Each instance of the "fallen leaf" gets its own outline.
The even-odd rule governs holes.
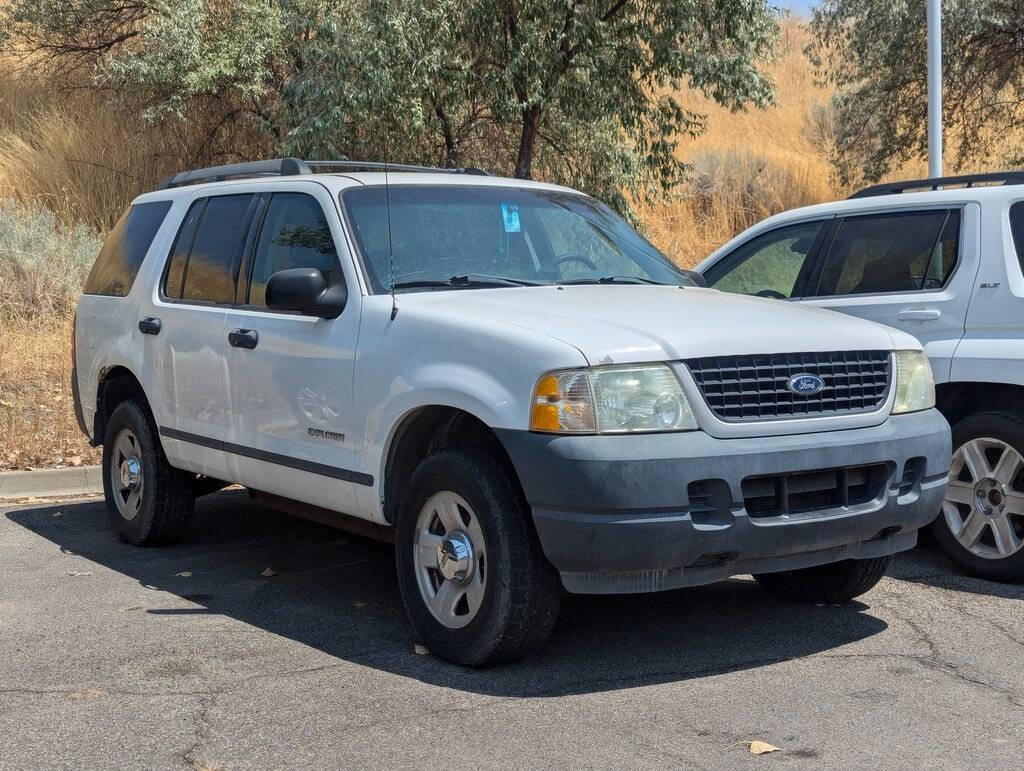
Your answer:
[[[417,655],[429,655],[430,651],[427,647],[419,644],[414,644],[414,653]]]
[[[192,576],[192,573],[189,571],[183,571],[176,574],[175,575],[179,577],[183,577],[187,578]]]
[[[759,755],[781,751],[781,749],[763,741],[758,740],[749,741],[749,750],[750,754]]]
[[[260,574],[265,577],[271,577],[277,574],[272,568],[268,566],[264,571]]]

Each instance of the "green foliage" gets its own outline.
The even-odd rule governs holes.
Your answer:
[[[706,117],[689,108],[680,95],[689,86],[734,109],[771,103],[774,88],[758,67],[767,61],[778,33],[775,13],[766,0],[379,0],[42,0],[10,0],[3,26],[32,61],[60,68],[70,62],[93,66],[97,83],[137,97],[151,120],[204,118],[213,109],[225,115],[252,114],[280,151],[310,157],[358,157],[475,166],[523,177],[538,175],[586,189],[626,211],[628,198],[668,192],[682,178],[686,166],[676,158],[679,140],[703,132]]]
[[[100,83],[142,89],[154,102],[145,112],[146,118],[155,119],[169,115],[184,119],[184,110],[196,96],[230,91],[235,99],[258,99],[266,95],[273,63],[284,53],[283,41],[287,31],[281,7],[271,0],[240,0],[230,3],[211,3],[204,0],[152,0],[148,13],[130,44],[119,47],[98,64],[96,76]]]
[[[838,87],[834,102],[838,163],[843,183],[862,177],[874,181],[902,162],[925,156],[927,147],[926,0],[825,0],[813,14],[812,27],[816,39],[809,50],[821,76]],[[1002,135],[1019,124],[1024,106],[1024,56],[1020,28],[1024,12],[1024,0],[944,0],[943,11],[944,122],[947,135],[953,138],[953,160],[956,167],[989,157]]]

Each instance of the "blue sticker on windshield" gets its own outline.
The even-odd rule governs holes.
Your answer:
[[[519,217],[518,206],[514,204],[502,203],[501,206],[504,224],[504,229],[506,233],[520,232],[520,221]]]

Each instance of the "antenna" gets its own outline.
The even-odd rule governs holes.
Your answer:
[[[389,255],[390,291],[392,302],[392,308],[390,317],[392,321],[396,318],[398,311],[395,292],[395,269],[391,222],[390,199],[388,168],[388,159],[387,144],[385,144],[385,157],[383,167],[385,186],[387,225],[389,249]]]

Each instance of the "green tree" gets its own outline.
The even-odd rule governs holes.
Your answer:
[[[815,38],[809,52],[823,79],[837,86],[833,104],[836,130],[838,169],[847,183],[861,177],[874,181],[903,162],[927,155],[927,131],[926,0],[826,0],[815,10],[811,24]],[[943,11],[944,124],[955,168],[990,157],[1006,131],[1018,128],[1024,108],[1024,0],[944,0]],[[1019,163],[1020,159],[1006,158],[1004,162]]]
[[[277,151],[312,157],[367,157],[481,167],[522,177],[541,175],[587,189],[626,211],[628,197],[670,190],[686,171],[677,154],[679,140],[705,130],[705,116],[688,107],[680,93],[689,86],[734,109],[771,102],[773,86],[759,68],[769,57],[778,32],[775,11],[763,0],[222,0],[9,0],[2,27],[34,66],[92,68],[96,84],[138,101],[149,119],[222,120],[214,116],[253,115]]]
[[[688,108],[679,95],[689,85],[733,108],[770,103],[772,83],[759,71],[778,35],[774,13],[763,0],[670,0],[583,2],[579,0],[416,0],[400,4],[371,0],[359,21],[332,19],[314,34],[299,72],[287,88],[292,131],[284,145],[299,154],[390,148],[392,157],[457,165],[469,163],[529,178],[539,165],[546,177],[581,186],[625,209],[625,194],[670,189],[686,170],[675,153],[680,138],[704,131],[705,117]]]

